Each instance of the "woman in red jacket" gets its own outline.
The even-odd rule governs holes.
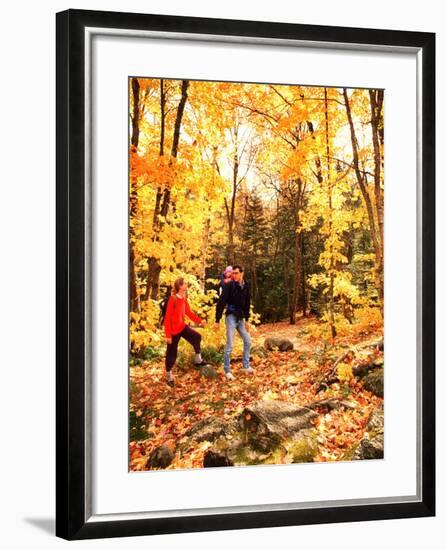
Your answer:
[[[174,282],[174,291],[168,301],[164,322],[165,332],[167,344],[166,357],[165,363],[167,376],[167,382],[170,386],[174,386],[174,380],[171,372],[176,360],[179,341],[182,337],[191,344],[195,351],[195,366],[200,367],[206,364],[201,357],[201,335],[185,323],[185,316],[189,317],[194,322],[203,326],[205,322],[191,310],[186,297],[187,284],[182,276]]]

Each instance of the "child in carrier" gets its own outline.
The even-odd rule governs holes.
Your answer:
[[[220,282],[218,291],[218,295],[221,296],[225,284],[229,283],[232,279],[232,274],[233,270],[232,266],[228,265],[225,269],[224,273],[222,274],[220,278]]]

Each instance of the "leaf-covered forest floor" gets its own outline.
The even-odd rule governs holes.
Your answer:
[[[329,398],[347,400],[351,407],[327,411],[321,410],[316,422],[319,450],[314,461],[331,461],[346,460],[349,451],[355,447],[363,437],[370,414],[383,400],[365,389],[359,379],[347,375],[320,392],[320,383],[332,371],[334,361],[350,349],[354,349],[355,363],[370,360],[371,355],[382,361],[383,352],[372,345],[383,338],[383,328],[381,324],[353,327],[349,334],[328,343],[314,334],[321,323],[312,317],[300,319],[294,327],[285,322],[261,325],[251,333],[253,342],[251,362],[255,372],[250,375],[243,373],[241,357],[233,357],[232,368],[235,380],[228,382],[224,376],[222,364],[216,365],[218,376],[213,379],[203,377],[192,365],[174,366],[175,385],[172,389],[166,384],[163,355],[130,367],[130,471],[145,471],[148,457],[157,446],[165,445],[174,450],[177,442],[189,428],[202,419],[214,417],[230,420],[241,413],[245,407],[255,401],[277,399],[301,406]],[[178,469],[202,467],[204,454],[211,444],[205,440],[182,457],[178,452],[168,469]],[[267,336],[291,339],[294,345],[294,352],[265,351],[262,344]]]

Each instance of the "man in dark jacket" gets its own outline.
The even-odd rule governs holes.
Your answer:
[[[224,367],[225,375],[228,380],[234,379],[230,369],[230,360],[233,344],[235,330],[237,330],[243,341],[243,364],[244,372],[253,374],[254,370],[249,363],[250,357],[251,339],[248,331],[249,327],[248,322],[250,314],[250,291],[248,283],[243,279],[243,268],[238,265],[233,266],[232,276],[233,280],[224,285],[222,293],[217,303],[216,310],[216,324],[217,328],[226,306],[225,322],[226,326],[226,343],[224,357]]]

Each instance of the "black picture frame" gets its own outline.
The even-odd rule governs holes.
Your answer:
[[[56,535],[69,540],[80,539],[296,525],[435,516],[435,33],[279,23],[81,10],[68,10],[56,14],[56,307]],[[422,462],[420,499],[416,502],[374,503],[359,506],[341,505],[314,508],[259,511],[188,516],[89,522],[86,504],[88,474],[85,467],[86,440],[85,415],[87,394],[85,365],[86,327],[85,232],[86,226],[85,197],[85,55],[84,32],[87,27],[161,31],[215,35],[288,39],[327,43],[327,48],[338,43],[416,48],[422,55],[421,118],[419,133],[423,144],[420,158],[421,216],[421,307],[418,313],[421,317],[421,446]]]

